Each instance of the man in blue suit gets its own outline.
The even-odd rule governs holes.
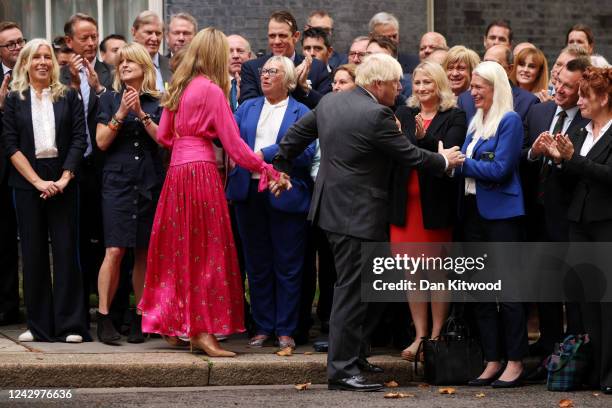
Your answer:
[[[331,92],[331,78],[324,64],[320,61],[297,54],[295,49],[300,37],[300,33],[297,29],[297,23],[293,15],[286,11],[276,11],[270,17],[268,28],[268,45],[273,53],[245,63],[242,68],[239,104],[249,99],[263,95],[259,73],[264,64],[272,55],[285,56],[292,60],[296,66],[298,74],[298,84],[291,96],[313,110],[324,94]]]
[[[493,61],[499,63],[505,70],[508,74],[512,71],[513,63],[513,55],[511,50],[506,44],[492,45],[486,52],[482,61]],[[511,84],[514,104],[514,111],[518,113],[523,121],[532,105],[539,103],[539,99],[533,94],[518,87]],[[458,107],[466,112],[467,122],[469,123],[475,114],[476,110],[473,99],[469,89],[458,96]]]

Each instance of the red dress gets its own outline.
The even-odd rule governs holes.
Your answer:
[[[227,100],[219,87],[203,76],[193,79],[184,91],[177,112],[163,110],[157,136],[160,143],[172,149],[172,158],[157,207],[150,240],[144,289],[139,309],[143,311],[142,324],[143,332],[158,333],[163,335],[192,337],[201,333],[228,334],[244,331],[243,302],[243,289],[223,186],[217,169],[212,140],[218,137],[230,157],[242,167],[261,173],[260,191],[266,187],[267,173],[278,174],[254,154],[241,138]]]
[[[423,219],[418,174],[418,170],[410,172],[407,187],[408,196],[406,210],[406,222],[404,226],[399,226],[391,225],[390,234],[390,241],[393,243],[410,242],[424,243],[429,242],[452,242],[452,228],[429,229],[425,229]],[[426,131],[432,120],[423,119],[424,128]]]

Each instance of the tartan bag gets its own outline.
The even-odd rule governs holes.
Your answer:
[[[555,344],[555,351],[545,360],[544,366],[548,372],[547,383],[547,387],[549,391],[568,391],[581,389],[588,367],[590,358],[591,346],[590,340],[588,334],[582,335],[568,335],[562,343]]]
[[[424,376],[427,383],[435,385],[459,385],[464,384],[481,374],[483,367],[483,352],[478,340],[472,337],[467,326],[460,318],[451,317],[447,320],[445,329],[437,339],[430,339],[423,337],[419,350],[423,349],[424,361]],[[415,361],[415,373],[418,360],[418,357]],[[417,351],[417,356],[421,355]]]

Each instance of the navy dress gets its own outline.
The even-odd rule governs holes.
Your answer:
[[[102,177],[102,207],[105,247],[147,248],[157,203],[163,182],[163,167],[159,147],[147,133],[143,125],[131,111],[125,119],[112,143],[105,153]],[[119,108],[123,92],[111,92],[104,93],[100,98],[100,107],[98,115],[98,123],[107,124]],[[162,110],[158,99],[144,93],[140,98],[142,110],[148,114],[155,123],[159,123]]]

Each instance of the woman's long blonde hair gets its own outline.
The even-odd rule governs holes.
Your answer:
[[[52,101],[55,102],[66,94],[68,88],[64,85],[60,83],[59,78],[60,68],[51,45],[47,40],[40,38],[29,41],[21,51],[19,55],[13,71],[13,75],[11,83],[11,89],[18,92],[20,99],[25,99],[25,92],[29,90],[30,86],[29,70],[31,65],[34,54],[38,51],[39,47],[44,46],[48,47],[52,58],[52,65],[49,89],[50,87]]]
[[[176,111],[178,109],[180,98],[183,92],[193,78],[201,75],[205,76],[222,89],[227,99],[229,99],[230,83],[228,70],[229,52],[229,47],[227,39],[223,32],[213,27],[208,27],[198,32],[190,44],[182,60],[174,73],[170,84],[162,99],[162,106],[172,111]]]
[[[446,111],[456,106],[457,102],[457,99],[451,90],[445,71],[439,64],[428,61],[424,61],[417,66],[414,70],[412,76],[413,82],[417,72],[421,72],[432,80],[436,86],[436,93],[438,97],[438,111]],[[407,106],[414,108],[420,108],[420,103],[417,96],[414,92],[407,101]]]
[[[156,88],[156,71],[149,53],[141,44],[135,43],[131,43],[119,49],[118,54],[117,62],[114,75],[113,84],[113,89],[119,93],[122,89],[122,82],[120,78],[120,66],[122,62],[126,60],[131,61],[137,64],[142,68],[144,78],[141,87],[138,91],[144,94],[148,94],[158,99],[162,95]]]

